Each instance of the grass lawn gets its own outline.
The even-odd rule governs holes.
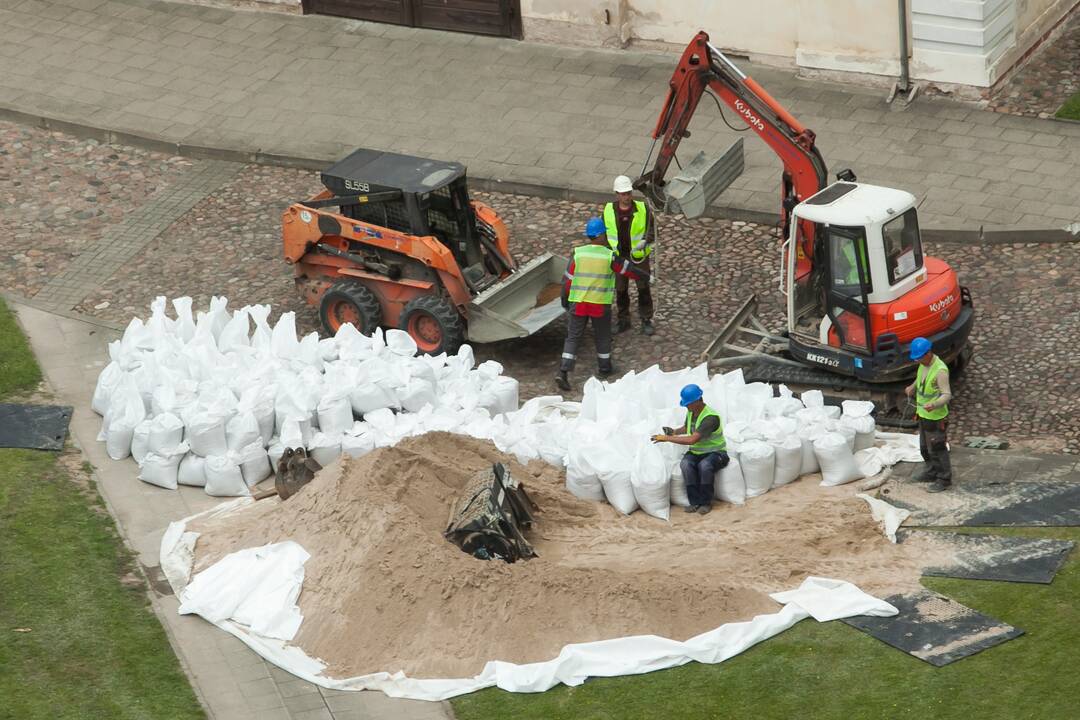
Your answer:
[[[1076,93],[1066,101],[1062,107],[1056,112],[1056,117],[1065,119],[1080,120],[1080,93]]]
[[[1077,717],[1080,684],[1080,550],[1075,550],[1051,586],[932,578],[923,580],[928,587],[982,612],[1026,630],[1025,636],[942,668],[935,668],[838,622],[819,624],[810,619],[720,665],[693,664],[640,676],[591,680],[576,688],[559,687],[538,695],[511,694],[493,688],[452,700],[458,720],[513,718],[517,720],[622,720],[668,718],[684,720],[741,718],[839,720],[908,718],[950,720]],[[1068,539],[1080,542],[1080,528],[991,530],[990,532]]]
[[[78,455],[0,448],[0,719],[50,719],[204,718],[204,714],[147,599],[145,586],[116,532],[115,526]],[[35,389],[40,378],[39,370],[8,310],[0,304],[0,400]]]

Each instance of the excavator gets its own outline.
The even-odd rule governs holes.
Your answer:
[[[711,43],[703,30],[688,44],[672,76],[667,97],[652,135],[653,146],[635,186],[656,207],[696,218],[729,183],[732,164],[727,152],[710,161],[702,152],[671,180],[664,179],[697,108],[704,95],[728,107],[777,154],[783,165],[781,177],[781,291],[786,299],[787,328],[772,332],[756,317],[757,298],[751,295],[703,354],[712,366],[742,365],[747,380],[787,384],[792,390],[821,389],[828,397],[873,399],[879,406],[879,417],[904,415],[906,400],[903,389],[917,368],[907,355],[911,340],[922,335],[932,342],[934,352],[958,371],[969,358],[974,312],[971,294],[946,262],[923,253],[915,196],[905,191],[861,183],[850,169],[841,170],[832,184],[815,135]],[[652,169],[648,164],[659,143]]]

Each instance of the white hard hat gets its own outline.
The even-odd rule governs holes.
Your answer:
[[[613,189],[616,192],[631,192],[633,189],[632,182],[629,176],[621,175],[614,178]]]

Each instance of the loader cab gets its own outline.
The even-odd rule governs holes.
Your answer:
[[[923,255],[914,196],[904,191],[852,182],[836,182],[795,207],[786,246],[784,283],[788,297],[788,332],[794,344],[821,349],[822,364],[835,367],[834,358],[854,354],[854,367],[862,367],[858,356],[868,356],[876,351],[873,306],[887,305],[916,287],[923,278]]]
[[[433,236],[453,253],[458,265],[463,268],[473,267],[482,261],[475,214],[470,203],[464,166],[460,164],[360,148],[322,172],[321,179],[325,187],[339,197],[356,196],[359,202],[341,205],[341,213],[347,217],[415,236]]]

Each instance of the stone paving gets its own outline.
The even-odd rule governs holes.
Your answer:
[[[1080,91],[1080,10],[1074,10],[1057,36],[1036,51],[1023,67],[996,90],[990,100],[989,107],[999,112],[1043,118],[1052,117],[1069,97]]]
[[[361,146],[467,161],[474,177],[579,192],[607,192],[613,175],[640,171],[676,59],[671,53],[580,49],[360,22],[328,17],[249,12],[154,0],[13,0],[0,8],[0,110],[104,128],[180,145],[328,160]],[[818,145],[834,170],[852,166],[865,181],[908,189],[923,199],[924,226],[959,229],[1000,228],[1059,229],[1080,219],[1080,188],[1073,176],[1080,157],[1080,125],[1009,116],[942,99],[921,98],[910,106],[885,104],[883,91],[800,79],[779,69],[748,68],[767,89],[818,134]],[[716,203],[751,220],[777,214],[778,160],[762,142],[747,142],[747,170]],[[702,148],[720,152],[736,135],[707,100],[691,126],[693,135],[681,148],[685,160]],[[1032,213],[1018,202],[1019,192],[1039,192],[1043,207]]]

